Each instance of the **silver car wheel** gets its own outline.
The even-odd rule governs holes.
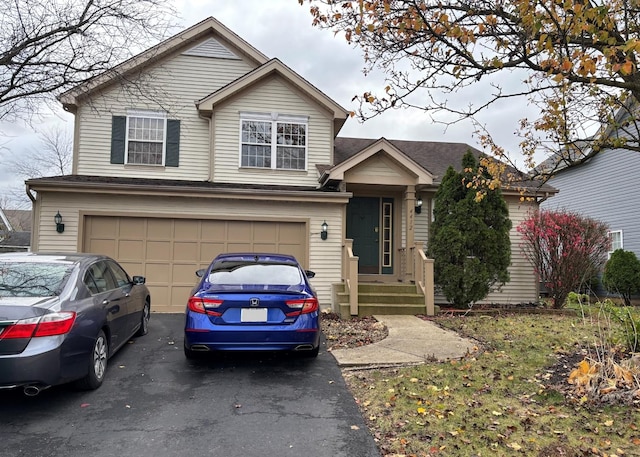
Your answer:
[[[100,334],[97,339],[94,346],[93,355],[93,367],[95,376],[99,381],[103,379],[105,373],[107,362],[107,346],[104,334]]]

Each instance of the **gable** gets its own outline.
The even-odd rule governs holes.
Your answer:
[[[210,38],[205,41],[189,49],[182,53],[183,55],[212,58],[231,59],[240,59],[242,58],[218,40],[214,38]]]
[[[382,150],[352,168],[344,172],[344,181],[348,183],[370,184],[373,183],[384,185],[404,185],[416,183],[417,175],[416,171],[407,168],[401,165]]]
[[[255,68],[268,60],[266,56],[241,38],[214,18],[210,17],[118,65],[111,70],[97,76],[88,81],[65,92],[58,97],[67,111],[75,112],[81,99],[92,96],[96,92],[132,78],[136,79],[149,68],[158,65],[180,52],[184,55],[206,57],[229,58],[241,60],[247,63],[250,67]]]

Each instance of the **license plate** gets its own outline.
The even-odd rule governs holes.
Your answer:
[[[267,308],[242,308],[241,311],[241,322],[267,322]]]

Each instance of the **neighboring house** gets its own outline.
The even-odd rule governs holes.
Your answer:
[[[557,209],[571,211],[602,221],[608,225],[611,242],[610,253],[620,248],[634,252],[640,259],[640,204],[640,187],[633,180],[633,175],[640,166],[640,153],[624,149],[607,149],[596,154],[580,165],[569,167],[560,167],[553,177],[548,180],[548,184],[559,190],[558,194],[541,205],[545,209]],[[607,292],[600,285],[595,292],[599,295],[603,295]]]
[[[428,307],[434,291],[423,249],[431,219],[430,202],[448,165],[461,166],[461,158],[470,147],[464,144],[345,138],[336,137],[350,113],[277,59],[269,59],[211,17],[100,76],[61,95],[59,99],[76,118],[72,175],[28,180],[27,187],[36,214],[33,235],[33,250],[98,252],[114,256],[130,273],[146,275],[155,311],[181,313],[196,279],[194,271],[207,265],[216,254],[226,251],[275,251],[294,254],[305,267],[316,272],[313,282],[323,307],[336,306],[337,290],[367,281],[382,283],[415,283]],[[510,282],[501,293],[493,293],[486,301],[519,303],[537,300],[537,283],[531,268],[514,246]],[[505,192],[514,226],[536,202],[521,204],[519,191]],[[54,217],[59,211],[65,230],[57,232]],[[145,96],[135,95],[140,84],[146,88]]]
[[[30,251],[31,225],[31,212],[24,210],[2,210],[0,207],[0,253],[5,252]]]

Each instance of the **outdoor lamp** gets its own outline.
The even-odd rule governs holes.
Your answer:
[[[59,233],[63,233],[64,231],[64,224],[62,224],[62,217],[58,210],[56,216],[55,214],[54,219],[56,226],[56,231]]]
[[[322,240],[326,240],[328,236],[328,225],[325,220],[321,226],[321,238]]]
[[[415,210],[416,214],[420,214],[423,203],[422,197],[418,196],[415,203]]]

